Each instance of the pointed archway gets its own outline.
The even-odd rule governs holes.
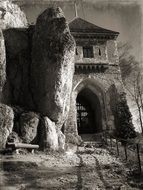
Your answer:
[[[82,135],[89,134],[94,134],[100,132],[102,129],[102,115],[100,103],[99,99],[96,94],[91,91],[90,89],[86,88],[85,88],[81,90],[77,96],[76,102],[77,112],[77,124],[78,134],[82,136]]]

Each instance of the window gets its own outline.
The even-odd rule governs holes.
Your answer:
[[[83,47],[83,57],[86,58],[93,58],[93,47],[91,46],[87,47]]]
[[[101,51],[99,47],[99,56],[101,56]]]

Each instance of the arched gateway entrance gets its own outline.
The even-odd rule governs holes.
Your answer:
[[[78,133],[79,135],[88,134],[93,134],[101,131],[102,129],[102,114],[101,109],[100,102],[96,94],[93,93],[90,89],[86,88],[82,90],[81,90],[77,97],[76,101],[77,113],[77,123]]]
[[[83,81],[78,85],[77,85],[75,89],[76,97],[76,113],[77,125],[77,129],[78,135],[79,135],[84,139],[82,140],[86,139],[87,135],[89,137],[93,137],[94,139],[95,135],[94,134],[101,132],[105,127],[106,113],[105,96],[104,89],[101,84],[100,84],[96,81],[93,79],[88,79]]]

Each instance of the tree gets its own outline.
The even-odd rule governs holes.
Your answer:
[[[132,121],[132,116],[130,112],[129,107],[128,107],[125,94],[120,94],[118,97],[116,105],[115,113],[116,121],[116,130],[115,135],[119,138],[124,139],[128,139],[136,137],[136,133],[134,129],[134,127]]]
[[[135,103],[136,108],[138,112],[138,115],[141,131],[143,135],[143,72],[140,66],[139,62],[136,61],[135,57],[130,54],[131,48],[131,46],[130,45],[126,43],[127,44],[119,44],[119,60],[121,71],[122,77],[126,92],[130,96],[131,100]]]
[[[133,71],[131,76],[126,79],[126,83],[125,87],[128,93],[132,99],[135,103],[137,108],[139,117],[140,125],[142,133],[143,135],[143,76],[140,70],[136,71],[138,72]]]

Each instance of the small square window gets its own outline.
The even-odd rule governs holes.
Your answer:
[[[93,47],[91,46],[87,46],[89,47],[83,47],[83,57],[86,58],[93,58],[94,57],[93,54]]]

